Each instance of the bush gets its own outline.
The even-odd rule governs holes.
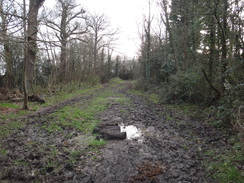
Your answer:
[[[239,135],[240,141],[242,144],[241,144],[244,151],[244,105],[241,105],[238,109],[236,113],[237,114],[233,116],[235,117],[234,119],[232,123],[233,123],[234,128],[238,131],[239,131]]]
[[[242,122],[244,118],[241,111],[244,111],[243,106],[244,106],[243,97],[243,93],[244,85],[237,84],[236,86],[228,84],[226,83],[226,88],[225,93],[221,98],[216,106],[212,106],[209,108],[211,111],[211,115],[215,120],[211,123],[216,125],[213,126],[220,127],[230,127],[232,124],[236,130],[239,131],[242,137],[240,138],[244,138],[244,130],[243,126],[244,126],[243,122]]]
[[[150,89],[150,85],[147,83],[145,78],[140,78],[134,83],[133,88],[133,89],[137,90],[148,91]]]
[[[182,102],[199,103],[203,103],[207,97],[205,92],[206,86],[205,81],[201,73],[196,70],[191,69],[185,72],[179,72],[176,74],[170,77],[169,82],[170,83],[163,83],[161,88],[162,88],[161,94],[163,95],[163,98],[165,102],[173,103],[176,102]]]
[[[85,79],[85,84],[92,86],[93,86],[100,83],[100,77],[98,76],[93,76],[91,75]]]

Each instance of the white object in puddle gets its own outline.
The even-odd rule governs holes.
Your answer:
[[[138,130],[138,128],[132,125],[126,126],[122,126],[124,125],[120,126],[120,131],[122,132],[126,132],[127,138],[127,139],[132,140],[138,140],[141,136],[141,132],[142,131]]]

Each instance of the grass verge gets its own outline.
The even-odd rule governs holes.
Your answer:
[[[0,103],[0,139],[12,132],[21,127],[23,127],[24,123],[23,121],[17,119],[19,118],[26,115],[27,114],[37,110],[42,107],[52,105],[58,102],[69,99],[75,96],[83,94],[89,94],[97,89],[101,88],[102,86],[101,85],[97,85],[92,87],[80,86],[82,87],[75,87],[72,85],[70,85],[70,88],[67,86],[53,95],[48,95],[45,97],[46,103],[43,105],[44,104],[32,103],[30,101],[29,106],[30,110],[22,110],[22,102],[18,103],[6,102],[7,101],[1,102]],[[48,127],[48,131],[51,132],[58,130],[61,130],[57,124],[53,124]],[[47,93],[44,90],[43,93]]]
[[[96,96],[89,101],[86,101],[86,105],[85,106],[82,104],[78,103],[72,106],[66,106],[52,114],[53,119],[52,122],[49,122],[47,127],[46,127],[49,132],[60,131],[61,131],[66,128],[73,128],[83,132],[85,134],[91,134],[93,130],[99,122],[97,115],[108,107],[110,106],[110,104],[114,102],[119,103],[123,105],[128,105],[131,101],[123,95],[117,93],[112,90],[106,89],[105,91],[101,90],[97,91],[93,94]]]
[[[236,142],[227,150],[225,150],[220,153],[217,149],[212,149],[206,152],[205,151],[205,156],[209,156],[212,160],[205,163],[205,165],[207,168],[208,174],[214,178],[217,182],[224,183],[243,183],[244,181],[244,174],[243,170],[244,158],[243,160],[244,154],[242,150],[240,142]],[[233,140],[237,141],[237,139],[235,138],[231,140]]]
[[[134,95],[138,95],[143,96],[147,98],[148,98],[149,101],[155,104],[159,104],[161,102],[160,95],[159,95],[155,93],[146,92],[138,90],[128,90],[128,93]]]

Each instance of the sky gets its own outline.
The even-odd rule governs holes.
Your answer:
[[[119,33],[117,36],[118,38],[117,45],[114,51],[116,55],[125,55],[131,58],[136,57],[137,55],[140,44],[139,32],[138,28],[141,31],[142,24],[141,23],[143,19],[143,14],[145,15],[148,11],[148,0],[77,0],[78,5],[79,4],[89,12],[92,13],[103,13],[107,16],[111,23],[112,28],[116,29],[117,28],[119,29]],[[50,8],[54,6],[56,1],[54,0],[45,0],[44,6]]]

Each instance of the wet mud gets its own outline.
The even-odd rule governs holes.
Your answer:
[[[27,125],[1,141],[1,145],[9,151],[6,156],[0,155],[0,183],[38,182],[49,183],[55,182],[76,183],[182,183],[214,183],[214,181],[207,175],[203,165],[204,159],[203,152],[215,145],[209,141],[212,136],[220,136],[220,134],[206,125],[203,121],[191,119],[184,116],[180,116],[172,111],[166,110],[163,105],[151,103],[146,97],[127,93],[132,84],[128,82],[113,88],[113,92],[123,95],[130,99],[130,104],[126,105],[114,100],[108,100],[108,108],[97,116],[101,120],[100,125],[106,125],[117,124],[122,126],[121,132],[126,131],[125,128],[129,126],[137,130],[131,138],[112,140],[108,139],[108,143],[104,146],[94,151],[90,151],[86,140],[95,136],[85,135],[76,130],[66,128],[59,132],[49,134],[41,128],[41,124],[48,122],[51,114],[62,107],[76,103],[86,103],[94,97],[88,95],[80,96],[41,110],[36,113],[26,117]],[[71,152],[75,152],[75,150],[83,151],[78,156],[74,156]],[[218,141],[217,145],[221,147],[223,142]],[[45,149],[39,149],[39,147],[45,147]]]

